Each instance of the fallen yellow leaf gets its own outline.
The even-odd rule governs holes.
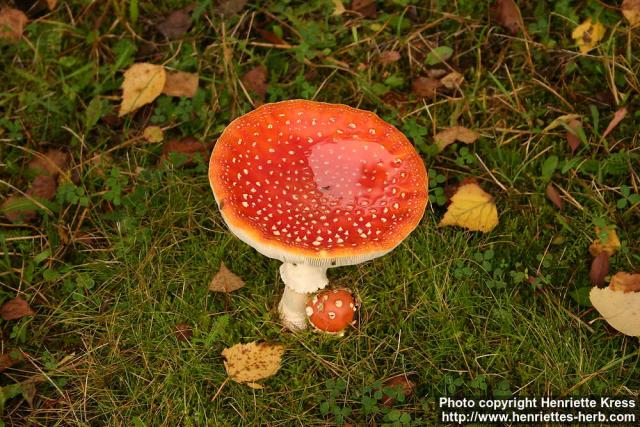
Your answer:
[[[489,232],[497,226],[499,221],[498,216],[497,209],[492,196],[484,191],[478,184],[471,183],[461,185],[456,192],[451,198],[451,203],[439,224],[440,227],[450,225],[463,227],[473,231]]]
[[[589,296],[591,302],[596,309],[600,314],[611,326],[624,334],[631,336],[640,336],[640,274],[631,274],[624,272],[619,272],[612,277],[609,286],[604,288],[600,288],[596,286],[591,289]]]
[[[155,143],[162,142],[164,138],[163,129],[158,126],[149,126],[144,129],[143,133],[143,137],[147,142]]]
[[[186,97],[191,98],[196,95],[199,83],[199,76],[196,74],[184,72],[170,72],[166,74],[166,81],[162,93],[170,96],[179,97]]]
[[[209,290],[215,292],[221,292],[228,293],[244,287],[244,283],[242,279],[238,276],[232,272],[222,263],[218,272],[213,278],[209,285]]]
[[[610,256],[614,255],[617,250],[621,245],[621,243],[614,228],[612,227],[607,227],[605,231],[607,235],[605,243],[601,242],[600,237],[603,231],[599,227],[595,227],[595,232],[598,237],[589,247],[589,251],[593,257],[598,255],[602,252],[606,252]]]
[[[229,377],[236,382],[243,383],[253,388],[263,388],[256,381],[272,376],[280,369],[282,356],[284,352],[284,346],[276,344],[259,343],[255,341],[247,344],[237,344],[222,351],[222,355],[225,359],[224,364],[226,370]]]
[[[466,144],[472,144],[478,139],[479,135],[475,132],[471,130],[461,126],[455,126],[444,130],[438,133],[434,137],[435,141],[440,151],[441,151],[446,147],[456,141],[462,142]]]
[[[623,16],[627,19],[632,26],[634,26],[640,23],[640,0],[624,0],[621,6]]]
[[[581,53],[586,53],[593,49],[604,36],[606,29],[600,22],[592,22],[591,18],[587,18],[584,22],[574,29],[572,33],[572,38],[576,41]]]
[[[346,9],[342,1],[343,0],[332,0],[332,2],[334,6],[334,11],[331,16],[339,16],[343,14],[346,10]]]
[[[163,66],[146,63],[135,63],[124,74],[124,80],[122,84],[123,93],[122,100],[119,112],[120,117],[132,112],[153,101],[162,93],[166,80],[166,73]]]

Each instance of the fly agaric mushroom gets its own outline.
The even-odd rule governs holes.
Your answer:
[[[354,315],[357,309],[357,304],[351,292],[347,289],[335,289],[331,290],[324,290],[313,296],[307,303],[305,310],[310,322],[317,330],[332,334],[343,334],[345,329],[354,322]]]
[[[602,316],[612,327],[626,335],[633,336],[640,336],[640,274],[631,274],[624,272],[619,272],[612,277],[608,287],[603,288],[593,287],[590,292],[589,297],[591,302],[596,309]]]
[[[239,238],[262,254],[283,261],[280,271],[285,287],[279,310],[283,323],[292,330],[306,329],[305,305],[309,294],[327,286],[326,268],[362,263],[386,254],[398,245],[419,223],[427,202],[427,174],[424,164],[412,145],[402,133],[373,113],[341,105],[299,100],[292,100],[264,105],[236,119],[223,131],[212,152],[209,168],[210,183],[222,216],[230,230]]]

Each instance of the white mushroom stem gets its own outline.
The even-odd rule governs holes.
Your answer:
[[[278,309],[281,319],[285,326],[293,331],[302,330],[307,327],[307,321],[305,309],[309,294],[323,288],[329,283],[326,274],[326,268],[322,267],[317,267],[301,264],[284,263],[280,268],[280,273],[285,286],[282,298],[279,304]]]

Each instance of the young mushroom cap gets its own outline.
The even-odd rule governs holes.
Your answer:
[[[307,302],[306,311],[309,321],[317,330],[329,333],[340,333],[353,323],[355,313],[357,309],[357,304],[351,292],[347,289],[331,289],[320,292],[315,295]]]
[[[341,105],[299,100],[293,100],[264,105],[234,120],[224,131],[214,147],[209,166],[209,179],[223,218],[233,233],[264,255],[289,263],[298,263],[318,267],[329,267],[355,264],[384,255],[400,243],[419,223],[427,202],[427,174],[424,164],[412,145],[402,133],[373,113]]]
[[[612,327],[626,335],[633,336],[640,336],[640,290],[635,286],[626,286],[626,276],[632,276],[627,273],[622,272],[613,276],[609,286],[604,288],[593,287],[590,292],[589,297],[592,304],[600,314]]]

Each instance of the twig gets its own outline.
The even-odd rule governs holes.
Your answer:
[[[476,157],[479,161],[488,174],[490,175],[493,180],[503,191],[508,192],[507,188],[499,181],[497,179],[494,175],[489,169],[478,154],[476,152]]]
[[[223,383],[220,386],[215,394],[212,398],[210,402],[214,402],[225,386],[228,382],[230,378],[231,377],[227,377]]]

